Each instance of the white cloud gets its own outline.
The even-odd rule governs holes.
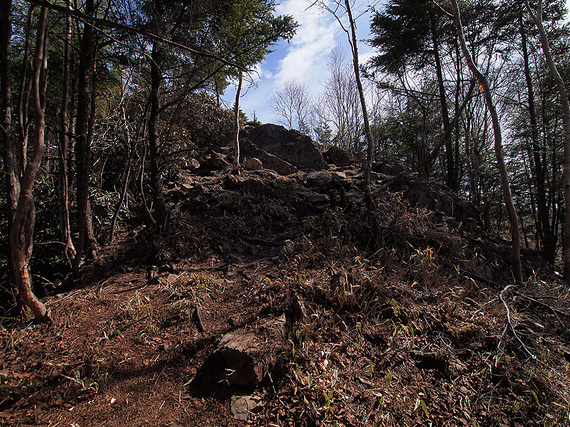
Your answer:
[[[309,88],[319,85],[326,68],[327,58],[331,51],[337,44],[336,38],[341,30],[332,16],[317,5],[310,7],[313,2],[309,0],[290,0],[281,4],[278,9],[278,13],[291,15],[300,25],[294,38],[286,47],[286,52],[283,58],[278,62],[278,70],[275,76],[276,83],[280,88],[285,81],[293,80],[304,84]]]
[[[256,72],[252,76],[256,85],[247,89],[241,100],[241,108],[249,118],[255,117],[262,122],[275,122],[276,118],[271,108],[271,96],[274,92],[282,89],[284,83],[291,80],[305,85],[312,96],[317,97],[322,93],[322,86],[329,74],[328,68],[329,56],[332,50],[339,45],[343,46],[348,53],[346,34],[342,30],[335,18],[328,12],[323,10],[317,5],[311,6],[315,0],[285,0],[275,8],[278,15],[286,14],[291,16],[300,24],[293,39],[288,42],[281,42],[273,47],[274,52],[269,54],[264,62],[256,66]],[[358,33],[360,38],[368,38],[369,22],[369,14],[358,18]],[[364,64],[370,55],[370,47],[360,44],[360,62]],[[229,105],[233,104],[236,89],[231,86],[223,97]]]

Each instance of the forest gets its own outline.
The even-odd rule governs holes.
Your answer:
[[[561,0],[385,0],[371,6],[349,0],[318,0],[306,4],[306,12],[330,15],[346,40],[330,53],[320,96],[313,96],[301,82],[288,81],[267,100],[279,124],[262,123],[240,110],[244,86],[254,86],[259,66],[279,44],[293,40],[301,25],[270,0],[2,0],[0,7],[0,168],[0,425],[270,425],[274,426],[495,425],[570,425],[570,215],[570,108],[567,83],[570,79],[570,33],[566,3]],[[371,22],[365,40],[356,31],[364,19]],[[373,49],[368,59],[358,53],[363,42]]]

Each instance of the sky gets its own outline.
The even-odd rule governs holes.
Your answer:
[[[341,46],[345,49],[345,56],[349,58],[349,48],[346,34],[333,16],[316,5],[311,7],[315,0],[284,0],[276,8],[276,14],[292,15],[299,25],[295,36],[289,42],[283,41],[272,47],[272,51],[251,75],[251,81],[249,85],[244,84],[240,105],[241,109],[249,119],[256,118],[263,123],[276,123],[277,119],[271,108],[271,97],[274,92],[282,90],[284,83],[292,81],[305,85],[312,97],[318,97],[322,91],[323,85],[328,76],[328,67],[329,57],[334,47]],[[364,40],[369,38],[369,28],[370,14],[356,18],[358,38]],[[363,42],[359,42],[359,55],[363,61],[369,58],[372,49]],[[224,98],[229,106],[233,105],[235,94],[235,87],[231,86],[227,90]],[[352,12],[355,16],[366,8],[362,7]],[[376,5],[382,2],[376,1]]]
[[[328,68],[329,57],[333,49],[338,46],[343,47],[346,58],[351,57],[346,34],[333,16],[316,5],[311,7],[315,0],[284,0],[277,6],[276,13],[292,15],[299,25],[296,35],[288,42],[283,41],[273,47],[273,50],[251,75],[250,84],[245,84],[240,102],[241,109],[249,119],[255,118],[263,123],[277,123],[278,119],[271,108],[271,97],[274,92],[282,90],[284,83],[292,81],[305,85],[312,97],[318,97],[322,92],[324,83],[329,75]],[[370,37],[369,25],[371,13],[364,13],[370,2],[357,0],[353,12],[356,19],[359,42],[360,63],[366,62],[372,56],[372,49],[364,41]],[[233,105],[235,94],[235,86],[229,86],[224,97],[228,106]],[[380,9],[386,0],[377,0],[372,2],[373,8]],[[570,9],[570,0],[566,0],[567,8]]]

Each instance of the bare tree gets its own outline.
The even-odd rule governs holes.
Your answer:
[[[324,84],[324,95],[322,99],[322,103],[326,112],[327,118],[331,120],[336,132],[336,142],[343,148],[351,151],[357,150],[360,143],[362,131],[362,116],[359,101],[358,91],[353,73],[347,65],[343,56],[342,48],[339,46],[332,51],[328,65],[330,77]]]
[[[286,81],[283,87],[283,91],[275,91],[271,97],[273,111],[277,114],[279,123],[290,129],[297,129],[305,133],[310,133],[310,127],[313,108],[309,93],[305,85],[299,83],[294,81]]]
[[[525,0],[525,5],[528,12],[536,26],[539,32],[542,47],[548,67],[556,83],[563,115],[564,143],[564,157],[563,180],[565,214],[564,219],[563,244],[563,261],[564,267],[563,276],[566,281],[570,283],[570,105],[568,97],[568,91],[565,83],[559,72],[551,51],[549,41],[543,23],[543,17],[542,0],[538,0],[535,11],[532,7],[529,0]]]
[[[457,0],[451,0],[454,20],[456,27],[461,50],[469,68],[478,81],[483,92],[486,105],[492,121],[494,136],[494,144],[495,154],[500,176],[503,195],[509,218],[512,243],[512,271],[516,283],[522,282],[522,272],[520,254],[520,234],[518,217],[516,211],[512,198],[507,172],[503,156],[502,137],[500,122],[491,93],[489,83],[487,79],[481,72],[475,63],[467,46],[462,25],[460,12],[458,7]]]
[[[325,10],[332,14],[340,25],[342,29],[346,34],[351,51],[353,65],[353,69],[359,96],[364,126],[365,135],[367,143],[367,153],[366,160],[364,164],[364,187],[365,191],[367,208],[370,211],[372,207],[372,199],[370,186],[371,170],[374,151],[374,142],[369,121],[365,95],[360,73],[360,69],[358,49],[358,41],[356,33],[356,21],[353,15],[350,0],[335,0],[329,1],[321,0],[318,4]],[[343,20],[345,14],[348,21],[348,27]]]
[[[46,30],[47,8],[42,6],[37,29],[36,51],[33,64],[32,87],[32,94],[34,119],[33,151],[30,162],[26,166],[21,184],[21,189],[17,205],[12,228],[10,232],[10,241],[14,265],[15,280],[18,287],[20,302],[31,309],[37,321],[45,322],[50,320],[49,314],[46,308],[36,297],[33,293],[30,273],[29,262],[31,258],[33,247],[35,219],[35,205],[32,191],[35,180],[35,176],[39,168],[45,148],[45,123],[44,104],[41,99],[45,92],[45,87],[40,87],[44,79],[47,63],[47,34]]]

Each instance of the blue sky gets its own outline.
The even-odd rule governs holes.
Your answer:
[[[347,39],[339,24],[332,15],[317,6],[310,7],[314,0],[284,0],[277,7],[277,14],[291,14],[300,25],[294,38],[289,42],[280,42],[257,68],[256,73],[252,74],[252,81],[249,85],[245,84],[241,101],[241,110],[252,120],[254,116],[263,123],[276,123],[277,119],[271,108],[271,94],[282,89],[285,82],[290,81],[304,84],[312,96],[318,97],[322,91],[322,86],[328,75],[329,55],[335,47],[342,46],[349,58],[349,51]],[[361,41],[358,46],[361,63],[365,62],[372,54],[371,48],[364,42],[369,36],[370,13],[365,13],[370,4],[377,9],[381,8],[386,0],[374,0],[370,2],[357,0],[353,7],[353,16],[359,16],[357,20],[358,36]],[[229,106],[233,105],[236,87],[230,86],[226,92],[224,98]],[[566,0],[567,8],[570,8],[570,0]]]
[[[254,116],[263,123],[277,121],[271,107],[271,96],[273,92],[281,90],[286,81],[295,81],[305,85],[313,97],[319,96],[324,82],[328,76],[329,55],[336,46],[344,47],[348,58],[349,50],[346,35],[332,15],[317,6],[310,7],[314,0],[284,0],[277,7],[277,14],[291,14],[300,25],[295,36],[290,42],[280,42],[257,68],[256,73],[252,74],[253,83],[248,86],[244,84],[243,95],[240,102],[242,110],[251,120]],[[370,14],[357,18],[358,37],[363,40],[369,38],[369,28]],[[368,59],[371,49],[362,41],[359,45],[359,54],[363,60]],[[224,97],[229,107],[233,104],[235,88],[229,87]],[[356,3],[354,12],[355,16],[365,10],[368,3]],[[375,1],[377,5],[383,1]]]

